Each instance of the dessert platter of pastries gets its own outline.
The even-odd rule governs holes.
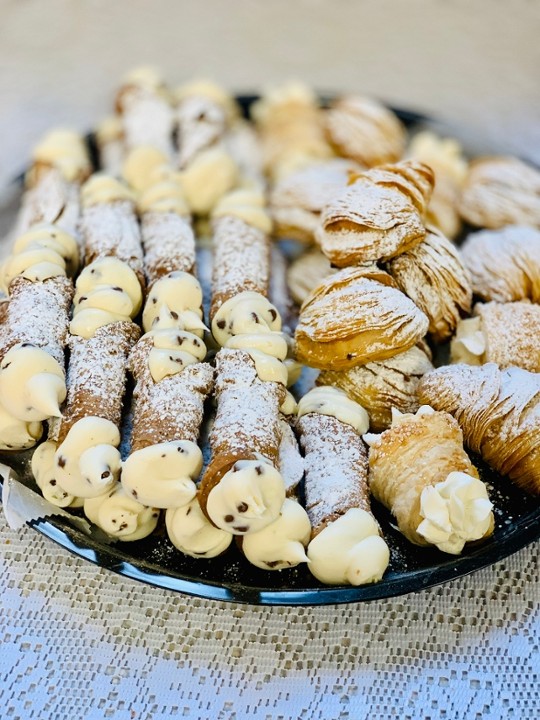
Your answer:
[[[397,594],[462,574],[501,557],[506,535],[525,517],[526,543],[540,533],[540,171],[522,160],[507,156],[467,157],[457,139],[404,125],[403,118],[374,99],[350,93],[324,103],[305,85],[290,82],[263,92],[247,109],[214,82],[192,81],[174,89],[152,68],[138,68],[121,81],[111,113],[88,139],[68,128],[52,129],[34,147],[16,217],[2,245],[0,313],[0,461],[33,494],[40,493],[40,525],[60,529],[75,550],[94,548],[97,561],[149,581],[200,595],[257,602],[333,602]],[[505,554],[520,546],[514,537]]]

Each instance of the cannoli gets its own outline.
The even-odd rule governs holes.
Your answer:
[[[450,138],[441,138],[428,131],[424,131],[415,135],[408,149],[407,155],[426,164],[434,171],[436,181],[426,215],[426,222],[440,229],[448,239],[454,240],[459,233],[462,225],[457,206],[459,195],[467,174],[468,164],[462,153],[462,149],[457,140]]]
[[[540,374],[512,367],[501,371],[495,363],[488,363],[479,367],[459,364],[439,368],[425,375],[419,385],[419,398],[421,402],[428,403],[438,410],[445,411],[454,416],[462,429],[466,444],[472,450],[480,454],[486,462],[503,475],[507,475],[523,490],[540,495]]]
[[[168,537],[174,546],[184,554],[199,559],[208,559],[216,557],[224,553],[230,545],[233,537],[231,533],[219,528],[212,524],[201,509],[197,495],[188,504],[178,507],[166,509],[165,520]]]
[[[12,279],[9,288],[10,298],[6,305],[5,318],[0,330],[0,390],[1,404],[10,416],[26,422],[37,422],[60,415],[60,405],[66,396],[64,349],[66,343],[70,308],[73,291],[71,280],[62,276],[55,276],[35,281],[23,276]]]
[[[84,500],[69,493],[60,486],[56,478],[56,469],[55,456],[57,445],[53,440],[46,440],[37,447],[32,456],[31,465],[32,473],[39,488],[42,494],[46,500],[59,507],[69,507],[74,508],[83,506]]]
[[[433,173],[428,166],[416,161],[404,161],[393,165],[384,165],[352,177],[344,190],[332,198],[322,211],[320,225],[316,232],[316,239],[325,254],[336,267],[389,259],[418,245],[425,237],[424,217],[434,183]]]
[[[514,157],[497,156],[479,158],[471,162],[459,201],[459,213],[471,225],[493,229],[498,229],[508,225],[526,225],[540,229],[540,172],[533,167]]]
[[[264,95],[252,108],[251,112],[260,133],[265,169],[270,178],[275,181],[294,171],[313,163],[330,157],[334,154],[324,135],[324,117],[316,96],[307,86],[297,83],[289,83],[268,91]]]
[[[204,360],[206,348],[202,340],[193,334],[179,329],[158,330],[144,336],[134,348],[130,358],[130,368],[136,380],[134,392],[134,412],[130,454],[122,468],[122,484],[127,494],[144,504],[162,508],[174,508],[184,506],[192,500],[197,490],[193,480],[198,477],[202,467],[202,454],[196,443],[203,417],[204,402],[213,387],[213,369]]]
[[[314,243],[315,233],[320,222],[320,216],[323,209],[334,195],[339,193],[347,186],[351,173],[357,174],[362,171],[363,167],[352,161],[339,158],[334,158],[321,162],[316,162],[289,174],[275,184],[270,193],[269,206],[275,228],[275,235],[282,238],[293,239],[307,243]]]
[[[43,433],[42,423],[38,421],[31,421],[21,420],[15,417],[4,408],[0,402],[0,450],[4,451],[19,450],[24,450],[33,447],[39,440]]]
[[[406,139],[406,130],[394,112],[373,99],[364,96],[342,96],[333,103],[325,114],[326,133],[331,144],[339,155],[352,159],[368,167],[373,167],[380,164],[396,162],[402,157]]]
[[[327,257],[317,248],[312,248],[300,256],[290,264],[287,274],[288,287],[293,298],[298,305],[301,305],[315,288],[325,279],[336,272]]]
[[[417,392],[419,381],[423,375],[433,369],[429,349],[423,342],[390,358],[376,362],[372,362],[343,371],[323,370],[316,379],[317,384],[335,386],[346,392],[349,397],[364,407],[369,414],[371,430],[378,433],[391,425],[391,409],[395,408],[404,413],[414,413],[419,407]]]
[[[184,271],[174,271],[154,282],[147,296],[142,317],[144,331],[148,332],[153,329],[180,328],[202,337],[206,327],[202,320],[203,315],[202,304],[202,290],[200,284],[194,276]]]
[[[286,390],[282,382],[261,379],[256,363],[247,351],[224,348],[216,354],[216,387],[217,413],[210,437],[212,459],[202,478],[199,495],[202,510],[216,526],[237,535],[243,535],[263,529],[277,518],[285,498],[285,485],[278,468],[281,433],[279,409],[285,398]]]
[[[159,73],[151,67],[141,67],[131,72],[124,80],[116,96],[116,111],[121,116],[125,146],[129,150],[139,146],[150,146],[164,153],[166,157],[172,158],[174,151],[173,143],[174,113],[172,105],[172,97]]]
[[[402,291],[425,313],[429,320],[428,332],[436,342],[442,342],[452,336],[461,316],[470,314],[472,299],[472,289],[469,275],[462,262],[457,248],[435,228],[427,228],[424,241],[390,261],[387,266],[387,270]]]
[[[81,194],[83,209],[81,221],[81,228],[84,242],[85,266],[99,258],[114,257],[128,265],[139,277],[143,285],[143,255],[139,229],[132,195],[128,188],[113,177],[97,173],[83,186]]]
[[[120,177],[122,173],[122,167],[124,162],[126,150],[124,140],[124,133],[122,119],[119,115],[113,115],[103,120],[97,127],[95,135],[99,158],[99,170],[111,176]]]
[[[160,512],[158,508],[144,506],[126,493],[118,481],[114,486],[105,493],[96,497],[84,499],[84,512],[88,519],[112,538],[125,542],[135,541],[146,537],[154,531],[158,523]]]
[[[252,124],[241,118],[236,118],[228,129],[224,137],[225,147],[237,166],[239,177],[238,182],[239,186],[262,191],[266,190],[266,180],[264,174],[263,159],[259,140],[257,133]]]
[[[345,370],[354,366],[382,360],[398,354],[415,345],[426,333],[429,322],[425,314],[408,298],[396,288],[390,276],[374,266],[344,269],[323,281],[311,294],[303,304],[295,334],[297,360],[309,366],[324,369]]]
[[[176,94],[177,108],[178,165],[181,175],[182,186],[192,212],[198,215],[207,215],[223,195],[235,186],[239,177],[239,168],[224,143],[225,134],[236,113],[234,102],[231,97],[218,87],[208,82],[194,82],[179,89]]]
[[[540,306],[523,301],[503,304],[493,302],[485,304],[479,303],[474,306],[474,317],[459,321],[456,334],[451,343],[451,362],[456,363],[462,362],[473,365],[480,365],[487,362],[495,362],[502,369],[512,366],[516,366],[534,372],[540,372]]]
[[[312,526],[311,540],[308,546],[309,569],[322,583],[358,585],[380,581],[389,561],[389,551],[371,511],[367,479],[367,451],[360,435],[368,429],[369,419],[365,410],[339,389],[328,387],[319,387],[306,394],[299,402],[297,428],[305,458],[305,487],[306,507]]]
[[[470,234],[461,248],[461,257],[471,276],[474,294],[485,301],[509,302],[527,299],[540,303],[540,231],[524,226],[508,226],[500,230],[494,231],[486,230]]]
[[[434,545],[442,551],[451,554],[460,554],[466,543],[484,538],[493,533],[494,523],[492,508],[485,485],[478,477],[478,473],[463,448],[463,436],[457,423],[447,412],[435,412],[430,406],[423,406],[414,414],[401,414],[395,410],[391,427],[380,435],[364,436],[370,447],[369,460],[369,484],[374,497],[387,507],[395,517],[400,531],[412,542],[418,545]]]

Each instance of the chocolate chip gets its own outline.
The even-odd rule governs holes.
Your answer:
[[[93,274],[95,274],[95,269],[91,269],[90,273]]]
[[[138,494],[136,490],[132,490],[131,495],[132,493],[132,496],[136,499],[138,498]]]
[[[55,480],[54,478],[50,480],[50,485],[54,487],[57,483],[56,478]]]
[[[265,563],[269,568],[273,568],[280,564],[280,561],[278,560],[276,561],[265,561]]]
[[[6,363],[2,366],[2,369],[6,369],[11,365],[11,361],[10,361]]]
[[[183,344],[184,340],[185,339],[180,336],[177,336],[177,342],[180,347]]]
[[[233,472],[238,472],[239,470],[239,468],[235,465],[237,464],[233,465],[232,469],[230,470]]]
[[[114,488],[108,495],[109,498],[113,497],[115,495],[116,491]]]
[[[234,520],[234,516],[229,514],[225,516],[224,517],[224,521],[227,523],[229,523],[233,521]]]
[[[90,478],[85,478],[85,481],[89,484],[91,485],[92,483]]]
[[[166,457],[166,453],[162,453],[164,454],[161,454],[161,458],[165,458]]]
[[[275,309],[271,308],[270,310],[269,308],[269,313],[272,319],[272,321],[275,321],[277,317],[277,312]]]
[[[112,290],[119,292],[123,292],[123,290],[122,288],[118,286],[114,286],[113,288],[112,286]]]
[[[127,523],[123,522],[124,523],[121,523],[118,529],[121,531],[127,528]]]
[[[62,498],[65,499],[68,495],[68,493],[67,492],[63,492],[62,494]]]
[[[198,339],[194,339],[193,341],[193,345],[196,347],[200,347],[201,344],[199,340]]]
[[[238,513],[244,513],[248,510],[248,506],[244,501],[237,506]]]
[[[254,311],[253,313],[252,311],[251,316],[255,323],[260,324],[260,320],[258,316]]]
[[[26,343],[22,343],[21,346],[22,348],[29,347],[33,347],[33,344],[28,342],[24,342]]]
[[[105,479],[109,477],[110,477],[111,474],[110,471],[104,471],[101,475],[101,479]]]
[[[191,506],[189,506],[186,512],[186,516],[190,514],[192,509]]]
[[[256,466],[255,469],[256,472],[259,476],[263,474],[264,472],[262,466]]]
[[[160,513],[154,512],[156,513],[152,513],[152,517],[155,518],[157,518],[159,514]]]
[[[79,299],[78,303],[80,304],[81,303],[86,300],[87,300],[87,296],[81,296]]]
[[[219,320],[216,324],[219,329],[224,329],[226,325],[226,324],[225,320]]]
[[[249,530],[249,526],[233,526],[233,529],[238,532],[241,533],[245,533]]]
[[[178,446],[177,449],[178,452],[182,453],[186,452],[185,451],[182,446]]]
[[[114,517],[112,520],[113,525],[114,524],[118,523],[117,522],[117,521]]]
[[[173,362],[175,362],[179,364],[183,365],[183,360],[180,358],[176,358],[172,356],[169,356],[169,360]]]
[[[173,311],[170,312],[172,318],[176,320],[180,317],[179,316],[177,312]]]
[[[152,302],[153,304],[157,304],[157,298],[153,297],[155,298],[152,298]]]
[[[60,456],[57,461],[57,465],[61,468],[64,468],[66,464],[66,458],[62,456]]]

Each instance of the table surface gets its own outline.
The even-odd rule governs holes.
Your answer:
[[[11,531],[0,516],[0,716],[15,720],[74,717],[139,720],[172,717],[276,720],[289,718],[362,720],[366,718],[531,718],[540,716],[540,694],[538,690],[540,607],[538,543],[485,570],[440,587],[386,601],[319,608],[255,607],[206,601],[141,585],[80,560],[30,529]],[[287,0],[207,0],[204,4],[168,0],[71,3],[67,0],[13,2],[0,0],[0,134],[0,189],[27,161],[29,149],[45,129],[60,122],[86,130],[108,111],[116,80],[134,65],[149,62],[162,67],[168,79],[179,82],[195,75],[212,77],[237,90],[252,89],[290,76],[304,79],[321,89],[352,89],[374,94],[398,105],[413,107],[468,127],[474,144],[485,142],[540,162],[540,96],[538,89],[540,3],[532,1],[458,0],[361,1]]]

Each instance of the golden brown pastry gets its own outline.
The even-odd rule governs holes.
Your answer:
[[[347,186],[351,173],[357,173],[362,170],[362,166],[352,161],[339,158],[333,158],[311,164],[287,175],[276,183],[270,194],[270,209],[275,226],[275,236],[292,239],[313,244],[315,232],[319,224],[321,211],[333,195],[339,193]]]
[[[510,224],[522,224],[540,228],[540,171],[514,157],[495,156],[479,158],[472,162],[459,201],[459,210],[462,217],[472,225],[493,229],[498,229]]]
[[[383,165],[351,178],[348,186],[341,193],[330,200],[321,213],[321,223],[316,233],[316,240],[332,263],[338,267],[389,259],[412,248],[425,238],[424,217],[434,183],[433,173],[429,167],[417,161],[406,161],[392,165]]]
[[[395,162],[401,158],[404,150],[406,138],[406,130],[396,115],[382,104],[373,99],[361,96],[350,95],[342,97],[334,102],[326,114],[326,130],[328,139],[338,154],[352,159],[369,167],[389,162]]]
[[[391,427],[380,435],[364,436],[370,446],[369,463],[369,483],[373,495],[392,512],[402,533],[412,542],[419,545],[433,545],[450,554],[460,554],[465,543],[487,537],[493,532],[494,523],[491,504],[484,484],[478,477],[478,473],[464,450],[462,433],[456,421],[446,412],[435,412],[430,406],[422,406],[415,415],[395,412]]]
[[[439,228],[448,238],[453,239],[459,234],[462,225],[457,206],[459,195],[467,173],[468,164],[462,153],[462,149],[457,140],[450,138],[441,138],[429,131],[423,131],[414,136],[408,149],[408,155],[430,166],[435,174],[435,184],[430,202],[428,206],[426,218],[427,222]]]
[[[390,358],[376,362],[372,362],[343,371],[323,370],[316,380],[317,384],[330,385],[340,388],[366,409],[369,415],[371,431],[380,432],[390,425],[392,417],[392,407],[402,412],[415,412],[419,406],[417,395],[418,384],[423,375],[433,369],[428,346],[420,342],[418,345]]]
[[[472,233],[461,247],[461,256],[471,276],[473,291],[481,299],[502,302],[509,302],[525,299],[540,303],[540,231],[526,226],[508,226],[500,230],[492,231],[488,230]]]
[[[466,443],[470,449],[480,454],[486,462],[503,475],[507,475],[525,491],[540,494],[540,374],[513,367],[501,371],[495,363],[488,363],[479,367],[462,364],[441,367],[425,375],[419,384],[419,400],[454,415],[462,429]]]
[[[415,345],[426,333],[429,322],[425,314],[408,298],[397,289],[392,279],[388,274],[374,266],[344,269],[323,281],[309,296],[302,307],[296,333],[297,359],[307,365],[324,369],[342,370],[391,357]]]
[[[287,272],[287,280],[289,289],[294,300],[300,305],[304,302],[310,293],[326,278],[336,272],[327,258],[318,248],[314,247],[301,255],[295,260],[290,265]]]
[[[456,335],[451,344],[451,358],[454,363],[464,362],[473,365],[480,365],[487,362],[496,362],[501,369],[516,366],[534,372],[540,372],[540,306],[522,301],[511,303],[477,303],[474,308],[474,317],[458,322]]]
[[[401,290],[411,298],[415,303],[429,318],[429,332],[435,341],[442,342],[452,335],[461,316],[471,312],[472,292],[469,275],[462,262],[456,247],[435,228],[427,228],[425,240],[410,250],[391,260],[388,264],[387,268]]]

